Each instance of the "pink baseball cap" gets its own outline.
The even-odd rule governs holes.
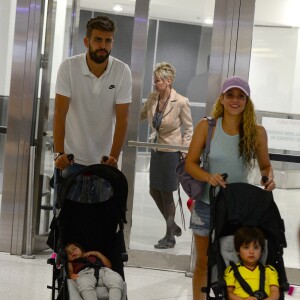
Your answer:
[[[222,86],[222,93],[224,93],[228,91],[229,89],[234,88],[238,88],[242,90],[249,98],[250,94],[250,88],[248,82],[241,78],[237,76],[233,76],[228,78],[224,81],[224,82]]]

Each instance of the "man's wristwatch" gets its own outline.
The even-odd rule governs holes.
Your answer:
[[[59,156],[60,156],[66,153],[62,152],[55,152],[53,155],[54,162]]]

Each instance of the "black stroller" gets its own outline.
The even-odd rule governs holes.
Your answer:
[[[48,258],[48,263],[53,265],[53,271],[52,286],[48,286],[52,291],[52,300],[82,299],[75,287],[72,280],[67,279],[67,258],[64,248],[69,242],[76,242],[83,246],[86,251],[93,250],[97,250],[107,257],[112,262],[112,269],[120,274],[124,281],[124,286],[125,294],[123,299],[126,299],[126,286],[123,267],[128,258],[127,256],[124,238],[123,229],[126,222],[126,208],[128,189],[127,181],[122,172],[113,167],[102,164],[96,164],[87,167],[76,173],[64,179],[61,176],[59,170],[55,170],[56,200],[54,217],[51,223],[50,229],[51,229],[47,243],[53,250],[57,257]],[[106,287],[97,287],[96,292],[99,299],[108,299],[108,293]],[[80,199],[74,199],[74,195],[80,195]]]
[[[278,273],[280,289],[280,300],[284,299],[284,292],[288,290],[289,286],[286,276],[283,259],[283,248],[287,247],[285,232],[284,222],[274,201],[272,193],[265,191],[260,187],[245,183],[234,183],[226,185],[226,189],[221,188],[217,195],[214,187],[210,187],[211,211],[211,220],[210,239],[208,251],[208,283],[204,291],[207,295],[207,299],[211,299],[220,300],[227,299],[226,284],[223,278],[225,268],[229,265],[229,261],[238,262],[238,258],[234,248],[233,237],[236,230],[242,226],[252,226],[259,227],[266,237],[267,242],[266,251],[262,258],[262,263],[274,266]]]

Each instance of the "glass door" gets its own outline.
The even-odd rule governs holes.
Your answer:
[[[153,67],[160,62],[168,62],[176,68],[176,76],[173,88],[180,94],[189,98],[194,127],[205,114],[208,84],[208,70],[212,36],[214,9],[214,1],[192,1],[188,7],[183,3],[172,3],[171,7],[165,9],[165,3],[150,1],[147,37],[147,49],[145,57],[144,75],[142,85],[142,93],[139,100],[141,109],[148,96],[153,90]],[[181,227],[182,235],[176,238],[175,248],[157,249],[153,247],[166,233],[166,223],[149,192],[149,181],[150,149],[140,145],[148,142],[150,134],[148,120],[139,123],[138,143],[131,143],[132,147],[137,147],[134,175],[134,186],[132,216],[132,224],[129,245],[130,262],[140,266],[187,271],[191,270],[192,233],[189,228],[190,212],[187,206],[188,197],[181,190],[183,216],[181,215],[177,191],[173,192],[176,208],[175,222]]]
[[[16,1],[4,0],[0,2],[0,16],[2,27],[3,28],[0,32],[0,39],[7,42],[1,46],[0,67],[2,71],[0,75],[0,212],[1,210],[1,205],[3,185],[3,178],[4,156],[4,148],[6,139],[7,123],[7,108],[9,95],[11,74],[12,60],[13,35],[14,29],[16,5]]]
[[[31,169],[31,148],[34,144],[34,135],[37,106],[37,84],[39,76],[40,56],[41,39],[43,27],[43,18],[47,4],[43,1],[38,1],[32,2],[22,0],[1,2],[1,10],[7,14],[2,20],[7,20],[8,15],[9,30],[7,33],[9,42],[6,51],[6,65],[3,82],[5,83],[4,92],[8,90],[7,105],[7,110],[5,110],[5,116],[7,120],[7,124],[6,139],[4,149],[3,184],[0,217],[0,231],[2,238],[0,242],[0,250],[9,252],[15,254],[19,254],[23,253],[25,243],[23,238],[30,235],[32,220],[26,224],[27,217],[32,210],[33,198],[29,196],[29,188],[33,187],[28,183],[33,173]],[[31,205],[26,202],[30,197]],[[31,247],[31,239],[29,243]]]
[[[259,120],[265,127],[268,134],[269,150],[275,172],[275,179],[277,187],[274,191],[274,198],[279,208],[281,215],[285,222],[285,229],[288,247],[284,251],[284,258],[290,283],[299,283],[299,278],[294,269],[299,269],[299,239],[300,219],[297,212],[300,208],[299,198],[300,194],[300,106],[299,98],[300,82],[300,53],[299,42],[300,24],[299,17],[296,12],[300,9],[300,4],[296,1],[272,1],[256,0],[256,8],[255,13],[249,78],[252,91],[252,98],[256,107]],[[265,8],[278,13],[264,15]],[[258,181],[258,175],[253,178],[254,183]]]
[[[49,187],[49,179],[53,172],[52,157],[52,140],[51,135],[53,107],[53,95],[54,85],[51,79],[52,70],[57,69],[60,62],[68,53],[69,45],[69,27],[72,14],[72,2],[68,1],[43,0],[34,2],[22,0],[16,1],[2,1],[0,12],[9,11],[10,20],[3,16],[2,20],[9,24],[8,38],[2,38],[11,42],[7,48],[6,59],[5,77],[1,82],[1,99],[2,115],[1,124],[5,124],[7,116],[7,137],[1,157],[5,154],[3,175],[4,180],[0,214],[0,229],[2,238],[0,244],[0,251],[5,251],[14,254],[22,254],[31,255],[31,253],[46,248],[45,242],[52,210],[51,202],[52,197]],[[59,60],[53,63],[53,57]],[[1,134],[1,145],[3,139]]]
[[[35,199],[33,217],[34,239],[34,251],[41,250],[47,248],[46,241],[49,231],[49,226],[53,216],[52,210],[53,204],[53,191],[50,187],[50,180],[53,175],[54,168],[53,159],[53,137],[52,128],[54,108],[55,88],[56,74],[61,61],[69,55],[71,48],[71,32],[78,17],[75,10],[72,1],[55,1],[49,0],[44,20],[45,24],[43,32],[41,54],[42,55],[38,96],[38,111],[36,120],[35,141],[35,154],[34,177],[33,198]]]
[[[194,126],[205,114],[205,110],[208,90],[208,67],[210,54],[214,13],[214,1],[190,1],[188,5],[179,2],[169,1],[163,4],[158,1],[130,1],[116,7],[112,2],[100,3],[91,7],[86,1],[81,1],[80,17],[77,42],[75,46],[75,55],[86,50],[82,42],[85,32],[85,24],[89,18],[102,14],[109,15],[117,22],[117,31],[112,55],[120,59],[130,65],[133,77],[133,101],[131,105],[128,134],[128,140],[147,142],[149,135],[149,131],[147,122],[139,124],[138,117],[142,105],[152,90],[152,73],[154,65],[158,62],[167,61],[174,65],[177,70],[175,85],[177,92],[189,98],[191,105],[192,115]],[[176,220],[182,229],[182,236],[178,238],[175,248],[166,250],[155,250],[153,246],[164,230],[163,221],[149,193],[149,160],[150,149],[144,147],[130,146],[126,143],[123,153],[121,168],[128,180],[129,190],[127,218],[128,222],[125,229],[129,254],[129,264],[141,266],[163,268],[190,271],[192,236],[189,226],[190,213],[186,205],[187,198],[182,191],[183,209],[186,230],[181,222],[179,207],[177,207]],[[174,191],[174,198],[177,204],[178,195]]]

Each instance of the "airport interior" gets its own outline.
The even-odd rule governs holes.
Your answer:
[[[0,0],[1,29],[0,85],[0,300],[32,300],[51,299],[51,290],[47,289],[52,279],[52,268],[46,261],[53,254],[46,243],[53,214],[54,192],[49,183],[54,171],[52,124],[53,120],[56,76],[60,64],[65,58],[85,52],[84,39],[86,22],[92,17],[107,15],[116,21],[117,27],[112,55],[129,65],[132,73],[132,94],[127,135],[118,166],[127,178],[128,190],[126,220],[124,231],[128,257],[124,267],[128,300],[192,299],[192,278],[194,263],[193,235],[189,225],[191,213],[186,205],[188,198],[182,190],[183,214],[179,210],[178,193],[174,191],[174,199],[177,204],[176,221],[182,227],[182,235],[176,238],[175,248],[155,249],[154,245],[164,233],[164,222],[149,192],[149,175],[150,153],[153,146],[149,141],[149,127],[146,121],[141,123],[138,116],[142,105],[153,88],[152,72],[156,63],[166,61],[172,64],[177,70],[174,86],[177,92],[189,98],[194,126],[204,117],[210,115],[212,107],[220,92],[221,84],[227,77],[235,75],[248,79],[258,122],[265,127],[268,137],[268,148],[277,187],[273,192],[275,202],[284,221],[287,244],[283,256],[286,273],[291,287],[285,294],[285,299],[300,299],[300,99],[300,0],[290,0],[104,0]],[[259,169],[255,167],[249,176],[249,183],[260,185]]]

